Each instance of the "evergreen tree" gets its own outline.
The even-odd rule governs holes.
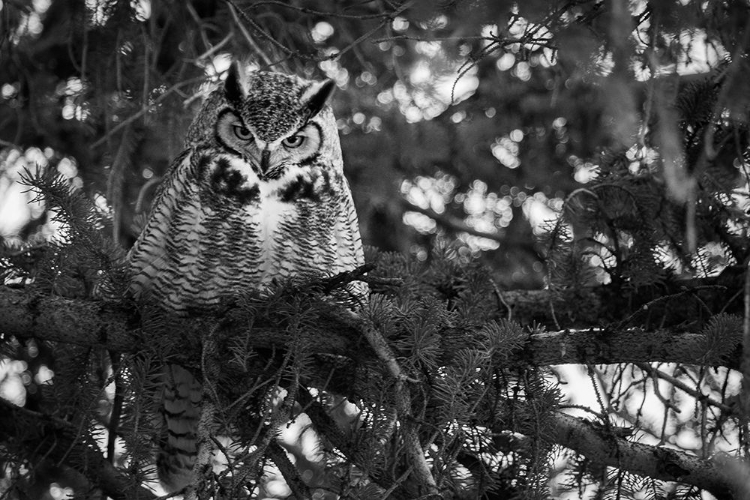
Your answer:
[[[61,498],[69,488],[76,497],[154,498],[154,450],[160,437],[158,395],[161,366],[175,362],[199,375],[215,407],[217,468],[204,470],[196,498],[705,498],[746,498],[750,401],[750,293],[747,285],[750,8],[741,2],[412,2],[274,2],[194,0],[188,2],[16,0],[0,3],[0,277],[0,492],[9,498]],[[267,292],[236,297],[221,316],[168,317],[127,299],[124,254],[137,236],[159,180],[176,152],[197,104],[219,79],[232,55],[256,66],[332,78],[341,89],[333,102],[368,254],[365,268],[301,285],[280,282]],[[355,315],[337,291],[355,279],[367,282],[372,296]],[[370,347],[374,331],[388,343],[381,352]]]

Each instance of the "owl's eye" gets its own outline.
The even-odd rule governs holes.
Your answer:
[[[298,148],[304,144],[306,137],[301,134],[296,134],[287,138],[282,141],[283,145],[288,148]]]
[[[233,128],[234,133],[237,138],[243,141],[250,141],[253,137],[251,131],[247,128],[240,125],[234,125]]]

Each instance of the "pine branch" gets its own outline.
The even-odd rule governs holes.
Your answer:
[[[303,500],[308,500],[313,498],[310,490],[300,476],[299,473],[289,458],[286,451],[279,445],[277,441],[272,441],[268,447],[269,458],[274,462],[279,469],[282,475],[292,491],[296,499]]]
[[[102,302],[66,299],[53,296],[42,296],[32,292],[17,290],[6,287],[0,287],[0,310],[4,312],[0,317],[0,330],[6,335],[28,338],[35,337],[41,340],[47,340],[86,346],[99,346],[117,352],[134,352],[142,343],[139,338],[139,330],[132,328],[133,314],[121,309],[113,308]]]
[[[707,346],[711,345],[711,336],[701,333],[661,330],[649,331],[629,328],[600,330],[594,329],[575,331],[567,330],[530,335],[524,349],[516,358],[516,362],[533,366],[576,363],[610,364],[628,362],[672,362],[738,368],[740,359],[735,351],[707,355]],[[143,344],[135,313],[97,302],[39,295],[6,287],[0,287],[0,329],[5,335],[89,346],[96,346],[119,352],[136,352]],[[373,355],[372,351],[363,350],[360,340],[364,337],[363,327],[353,318],[329,316],[325,336],[318,339],[312,347],[314,353],[340,355],[354,360]],[[253,326],[252,344],[253,348],[269,348],[282,346],[292,340],[290,332],[277,326],[257,324]],[[174,328],[199,337],[216,320],[182,319],[173,320]],[[247,324],[241,321],[224,320],[221,334],[223,338],[242,337],[247,330]],[[546,302],[540,299],[548,293],[544,291],[536,295],[540,307],[547,307]],[[520,291],[518,295],[527,301],[533,296],[529,291]],[[506,301],[513,304],[513,292],[502,292]],[[465,332],[466,338],[472,337],[472,332]]]
[[[103,457],[98,446],[92,439],[79,435],[79,426],[68,422],[22,408],[0,398],[0,442],[11,443],[15,447],[22,447],[28,457],[38,457],[57,465],[66,465],[84,476],[96,487],[101,489],[105,495],[115,500],[127,500],[136,499],[140,500],[157,499],[155,494],[143,487],[128,491],[130,488],[128,479]]]
[[[721,365],[719,354],[706,357],[707,347],[713,343],[709,333],[691,333],[645,332],[631,329],[599,331],[593,330],[578,332],[555,332],[530,335],[523,350],[511,359],[502,358],[495,363],[544,364],[664,361]],[[99,303],[40,296],[4,287],[0,289],[0,309],[5,313],[0,319],[0,330],[6,335],[100,346],[125,352],[136,351],[144,345],[139,339],[132,314]],[[589,457],[593,462],[605,464],[659,479],[682,482],[704,488],[720,496],[735,488],[727,475],[720,470],[718,459],[705,460],[677,451],[630,442],[612,434],[611,430],[556,412],[551,418],[545,418],[546,428],[541,428],[545,437]],[[373,366],[378,355],[365,347],[361,323],[343,314],[336,325],[334,316],[326,337],[317,338],[311,348],[316,353],[334,354],[346,358],[351,366]],[[217,338],[246,337],[253,348],[282,347],[294,340],[283,328],[253,324],[253,335],[247,336],[247,322],[232,321],[229,313],[216,331]],[[358,449],[342,446],[347,440],[316,415],[311,415],[319,432],[328,438],[356,465]],[[344,368],[335,370],[338,383],[356,390],[355,369],[348,370],[345,360],[341,362]],[[192,318],[176,328],[193,329],[199,339],[207,323]],[[0,420],[4,439],[11,440],[19,430],[9,422],[5,426],[4,415]],[[51,423],[39,430],[38,438],[63,432]],[[70,445],[86,449],[86,443],[77,443],[75,433],[59,437]],[[3,413],[16,420],[16,413],[28,411],[14,407],[13,411]],[[462,332],[468,344],[477,331]],[[108,476],[105,471],[103,478],[107,481],[122,480]],[[735,356],[723,365],[738,364]],[[441,359],[441,363],[451,363],[451,359]],[[98,460],[106,462],[97,450]],[[327,373],[322,363],[319,372]],[[182,351],[190,346],[180,344]],[[527,434],[538,429],[525,429]]]
[[[361,467],[363,471],[367,470],[366,464],[362,459],[361,449],[357,445],[346,433],[339,428],[334,420],[321,403],[315,400],[306,388],[302,388],[298,393],[298,401],[302,404],[304,413],[308,415],[315,429],[319,434],[327,439],[333,447],[341,452],[350,462],[356,466]],[[390,486],[380,475],[372,475],[367,478],[380,487],[382,492]]]
[[[634,473],[661,480],[685,483],[707,490],[719,499],[748,498],[750,490],[738,473],[745,467],[731,456],[718,454],[706,460],[684,452],[668,448],[633,442],[615,435],[608,428],[562,413],[556,413],[550,420],[549,437],[559,444],[585,455],[591,462],[599,465],[616,467]]]
[[[424,451],[418,437],[418,426],[414,424],[411,408],[412,399],[410,389],[406,382],[420,383],[418,380],[410,379],[400,366],[396,358],[381,332],[368,321],[366,326],[363,330],[364,335],[380,360],[385,366],[388,372],[396,381],[394,388],[396,405],[406,448],[406,453],[413,468],[414,477],[429,495],[437,495],[439,490],[425,458]]]
[[[708,336],[702,333],[672,332],[665,330],[648,331],[639,329],[603,330],[593,328],[585,331],[567,331],[548,332],[532,335],[525,349],[526,359],[530,365],[542,366],[575,363],[606,364],[648,362],[657,362],[699,364],[707,366],[722,366],[736,369],[739,365],[738,352],[734,351],[724,357],[718,356],[706,358]]]
[[[690,386],[678,378],[668,374],[646,363],[635,363],[636,366],[653,377],[656,380],[660,379],[665,381],[677,388],[688,394],[696,400],[716,407],[727,415],[731,415],[735,413],[735,409],[731,406],[716,400],[708,395]]]

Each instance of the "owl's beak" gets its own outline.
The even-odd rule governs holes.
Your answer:
[[[269,149],[264,149],[261,154],[261,160],[260,167],[262,174],[266,174],[269,167],[270,153]]]

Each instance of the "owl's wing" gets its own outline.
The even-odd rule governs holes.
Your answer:
[[[186,150],[174,160],[156,194],[148,220],[138,239],[128,255],[131,272],[130,292],[137,299],[154,291],[158,292],[153,304],[165,310],[170,310],[169,294],[165,282],[178,289],[180,280],[172,279],[170,267],[174,259],[170,258],[169,248],[173,239],[180,237],[184,228],[175,221],[193,219],[193,224],[200,224],[195,196],[196,180],[193,176],[194,150]],[[159,477],[166,489],[171,492],[178,491],[192,483],[197,447],[196,433],[201,411],[202,387],[190,372],[177,365],[166,365],[163,375],[162,413],[163,419],[162,433],[157,462]]]
[[[131,271],[130,293],[137,299],[150,290],[158,273],[167,266],[167,238],[177,208],[184,197],[188,182],[187,173],[191,168],[193,154],[193,150],[186,150],[173,161],[156,193],[148,220],[136,242],[129,252],[127,258]]]

